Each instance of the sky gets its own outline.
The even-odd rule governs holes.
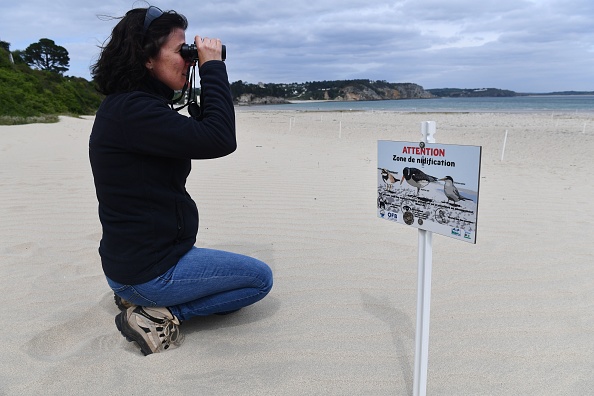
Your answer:
[[[301,83],[311,81],[359,79],[382,80],[394,83],[416,83],[426,88],[500,88],[519,92],[594,91],[594,0],[390,0],[262,0],[136,1],[108,0],[85,2],[78,0],[1,0],[0,40],[9,42],[12,50],[22,50],[43,38],[50,38],[69,52],[71,68],[64,74],[91,79],[89,68],[97,59],[101,46],[108,38],[117,21],[104,16],[122,17],[129,9],[155,5],[164,10],[172,9],[186,16],[190,25],[185,35],[189,43],[195,35],[220,38],[227,47],[227,66],[230,82],[241,80],[245,83]]]

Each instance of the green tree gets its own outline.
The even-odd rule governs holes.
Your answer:
[[[26,64],[25,58],[25,54],[23,51],[19,50],[16,50],[12,52],[13,59],[15,64]]]
[[[23,53],[25,62],[35,68],[61,74],[68,70],[69,66],[69,58],[67,50],[63,47],[56,45],[54,41],[46,38],[42,38],[36,43],[29,45]]]
[[[245,93],[245,85],[241,79],[237,81],[230,84],[230,88],[232,93],[233,98],[235,99],[239,97],[243,94]]]

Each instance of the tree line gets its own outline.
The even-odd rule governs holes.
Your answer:
[[[33,122],[56,121],[58,115],[75,115],[94,114],[102,100],[102,96],[96,91],[94,83],[83,78],[63,76],[64,72],[68,70],[69,57],[66,50],[48,39],[43,39],[36,43],[31,45],[24,51],[10,51],[10,44],[4,41],[0,41],[0,124],[12,124]]]
[[[24,50],[10,51],[10,43],[4,41],[0,41],[0,47],[7,51],[15,64],[24,63],[36,69],[62,74],[68,70],[70,58],[67,50],[63,47],[56,44],[53,40],[46,38],[42,38],[36,43],[31,44]]]
[[[383,89],[397,89],[398,85],[403,85],[396,83],[390,83],[384,80],[355,79],[353,80],[346,80],[316,81],[300,83],[248,83],[241,80],[231,83],[232,98],[236,99],[244,95],[249,94],[258,97],[274,97],[286,99],[311,100],[333,100],[342,95],[342,90],[348,87],[364,90],[366,88],[374,90]]]

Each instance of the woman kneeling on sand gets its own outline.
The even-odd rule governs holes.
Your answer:
[[[89,152],[99,206],[99,216],[103,231],[99,249],[104,273],[122,312],[115,319],[118,330],[130,341],[136,341],[145,355],[161,351],[179,343],[179,323],[192,317],[234,312],[265,297],[272,287],[272,272],[266,264],[256,259],[233,253],[195,247],[198,224],[198,210],[185,187],[193,159],[208,159],[226,156],[236,149],[234,109],[220,40],[195,36],[201,85],[201,114],[188,117],[172,109],[174,92],[184,89],[188,81],[188,73],[195,57],[184,58],[180,50],[185,41],[186,17],[173,11],[163,12],[155,7],[130,10],[117,24],[91,71],[100,91],[106,96],[97,113],[90,138]]]

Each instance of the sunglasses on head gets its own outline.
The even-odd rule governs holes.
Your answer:
[[[153,6],[150,6],[147,10],[144,21],[144,25],[143,32],[145,35],[153,20],[157,19],[163,15],[163,11],[157,7]]]

